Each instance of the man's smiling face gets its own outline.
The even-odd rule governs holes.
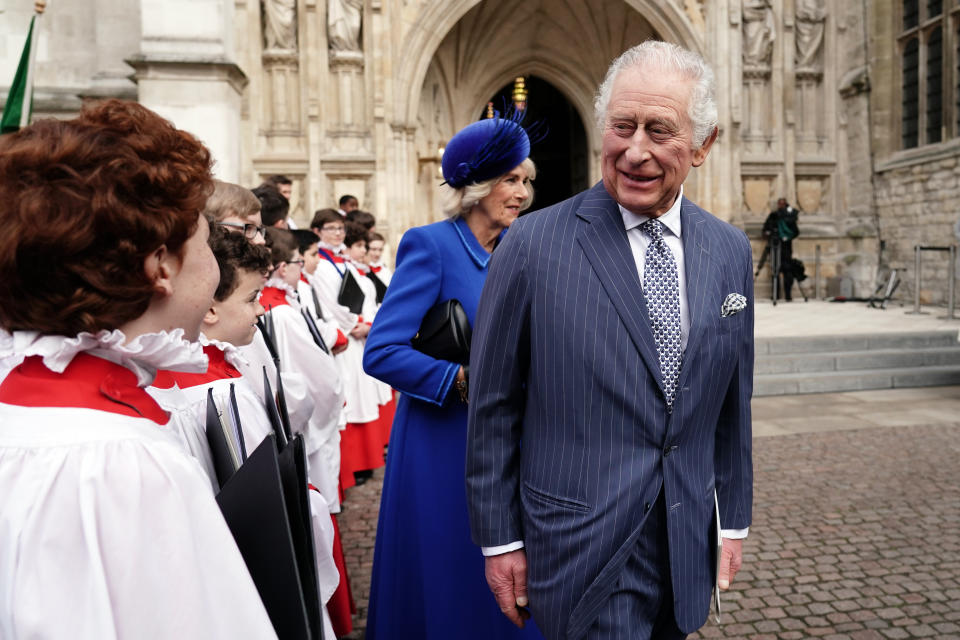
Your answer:
[[[613,84],[604,124],[602,154],[602,170],[604,186],[614,199],[627,209],[637,214],[658,217],[672,206],[691,167],[702,164],[715,137],[710,135],[701,148],[694,150],[693,127],[688,108],[694,82],[673,72],[634,67],[619,71]]]

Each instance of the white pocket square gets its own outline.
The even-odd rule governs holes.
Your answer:
[[[723,303],[721,309],[721,316],[726,317],[731,316],[740,312],[746,308],[747,304],[746,297],[741,294],[735,293],[729,293]]]

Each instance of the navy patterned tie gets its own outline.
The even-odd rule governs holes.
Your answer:
[[[679,302],[679,284],[677,267],[672,253],[664,241],[662,223],[655,219],[646,221],[639,228],[652,239],[645,253],[644,279],[643,287],[653,335],[657,345],[665,398],[668,405],[672,406],[676,393],[676,387],[682,359],[681,342],[681,328]]]

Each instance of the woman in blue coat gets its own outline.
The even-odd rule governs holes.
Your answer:
[[[398,248],[396,271],[368,337],[363,361],[366,372],[402,392],[392,430],[377,533],[366,635],[367,640],[414,639],[423,640],[525,638],[542,637],[530,621],[524,629],[515,628],[500,611],[485,581],[482,550],[471,542],[464,483],[467,422],[467,378],[460,364],[434,359],[410,346],[426,313],[436,304],[455,298],[461,303],[472,325],[492,252],[506,229],[531,202],[535,165],[528,159],[530,139],[514,117],[478,121],[462,129],[448,144],[443,155],[444,209],[451,219],[406,231]]]

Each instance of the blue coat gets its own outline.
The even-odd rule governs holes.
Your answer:
[[[466,407],[452,387],[459,365],[430,358],[409,346],[426,312],[437,303],[454,298],[462,303],[472,326],[490,258],[462,219],[440,222],[406,231],[398,249],[396,270],[365,344],[364,369],[401,392],[391,436],[376,541],[366,636],[368,640],[401,639],[459,639],[540,638],[532,624],[524,632],[513,627],[501,613],[485,582],[483,554],[470,540],[464,482],[467,416]]]
[[[751,249],[745,234],[684,199],[681,206],[682,237],[691,327],[672,412],[664,402],[658,358],[639,277],[619,209],[601,183],[569,200],[518,219],[493,257],[473,334],[467,480],[473,538],[478,545],[493,546],[523,539],[527,550],[529,598],[534,617],[548,638],[583,638],[606,603],[638,541],[644,521],[662,488],[665,500],[670,572],[677,625],[687,634],[701,626],[707,616],[714,577],[714,550],[711,538],[716,487],[723,528],[740,529],[750,525],[752,492],[750,404],[753,360],[753,298]],[[731,292],[747,297],[746,310],[722,318],[722,303]]]

